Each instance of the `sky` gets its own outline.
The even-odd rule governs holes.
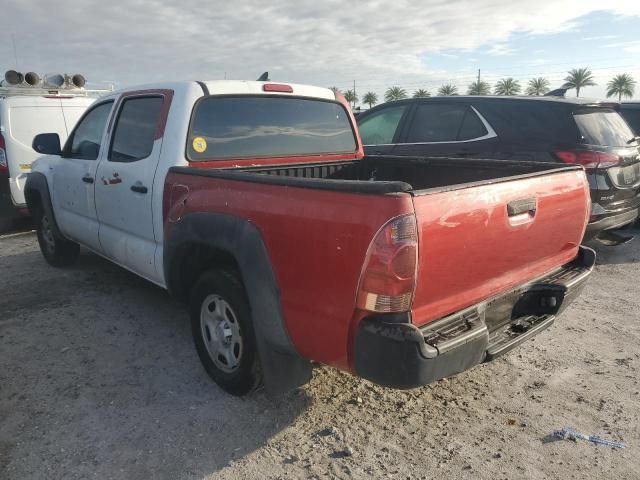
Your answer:
[[[481,78],[492,85],[500,78],[513,77],[525,87],[529,79],[540,76],[548,78],[553,88],[561,86],[569,68],[590,67],[598,85],[581,90],[581,96],[605,97],[606,84],[614,74],[629,73],[639,82],[634,98],[640,98],[640,0],[466,0],[323,1],[284,0],[254,1],[137,0],[128,2],[31,0],[3,4],[0,19],[0,70],[83,73],[94,88],[107,81],[119,87],[166,80],[256,79],[263,71],[269,71],[272,80],[335,86],[343,90],[352,88],[355,80],[358,96],[373,90],[381,100],[387,87],[400,86],[410,94],[421,87],[435,94],[442,83],[454,83],[463,94],[480,70]]]

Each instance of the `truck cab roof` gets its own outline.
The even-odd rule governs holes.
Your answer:
[[[290,94],[295,96],[299,96],[331,100],[335,100],[335,94],[331,89],[307,85],[285,82],[263,81],[225,80],[210,80],[208,81],[186,81],[155,83],[134,86],[114,91],[112,95],[116,95],[137,90],[145,90],[168,89],[175,91],[177,93],[183,93],[195,87],[202,89],[206,95],[275,95]],[[286,91],[277,87],[290,87],[290,90]],[[267,86],[276,86],[275,88]]]

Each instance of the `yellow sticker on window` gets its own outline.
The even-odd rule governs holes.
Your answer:
[[[195,137],[192,142],[193,149],[198,153],[202,153],[206,151],[207,147],[207,143],[205,139],[202,137]]]

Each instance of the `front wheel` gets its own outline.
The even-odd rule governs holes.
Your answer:
[[[237,275],[225,270],[213,270],[203,274],[196,283],[192,290],[190,302],[190,312],[192,332],[197,352],[202,363],[209,376],[224,390],[233,395],[240,396],[250,392],[259,385],[261,378],[254,331],[246,293]]]
[[[77,243],[70,241],[56,234],[52,226],[52,220],[47,213],[43,213],[36,218],[36,229],[38,241],[41,251],[46,261],[54,267],[64,267],[72,265],[76,261],[79,254],[80,247]]]

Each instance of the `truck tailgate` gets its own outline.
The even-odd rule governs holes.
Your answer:
[[[553,170],[545,173],[515,177],[494,183],[458,187],[445,191],[429,190],[414,193],[414,205],[419,229],[419,254],[418,281],[412,309],[413,323],[422,325],[472,305],[545,274],[572,260],[576,255],[583,236],[590,208],[588,185],[583,170],[566,170]]]

